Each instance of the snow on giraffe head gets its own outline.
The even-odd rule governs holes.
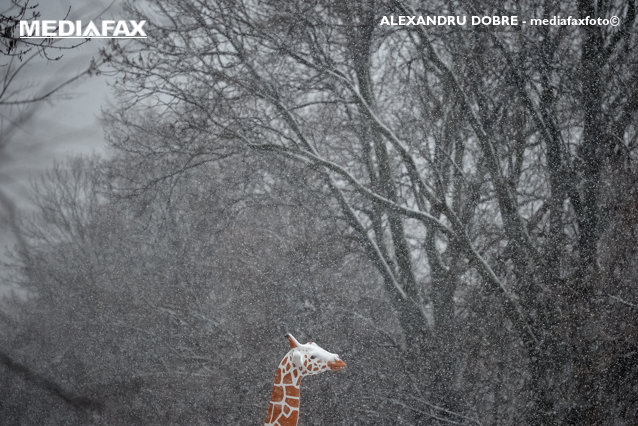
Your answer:
[[[311,342],[304,344],[299,343],[289,332],[286,336],[289,340],[290,348],[289,354],[291,355],[292,364],[299,372],[301,376],[314,375],[329,370],[336,371],[346,367],[346,363],[340,358],[338,354],[330,353],[319,346],[315,343]]]

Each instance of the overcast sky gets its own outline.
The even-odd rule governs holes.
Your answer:
[[[40,106],[30,119],[9,135],[9,126],[4,122],[2,129],[2,140],[8,139],[8,144],[0,157],[0,187],[22,211],[28,210],[30,182],[57,161],[63,161],[68,155],[105,153],[104,135],[99,121],[102,108],[109,102],[109,92],[108,79],[102,75],[85,78],[62,91],[49,101]],[[56,81],[62,81],[86,69],[92,57],[98,57],[101,40],[93,40],[75,49],[64,53],[64,57],[54,62],[43,60],[31,64],[14,87],[22,93],[36,93],[43,87]],[[40,19],[62,20],[70,7],[69,19],[87,21],[100,17],[104,19],[125,19],[121,12],[122,0],[109,1],[103,0],[48,0],[39,2]],[[0,228],[0,259],[4,255],[6,248],[13,245],[13,236],[3,219]],[[15,116],[16,110],[0,110],[3,117]],[[4,12],[10,0],[0,0]],[[1,211],[3,218],[7,212]]]

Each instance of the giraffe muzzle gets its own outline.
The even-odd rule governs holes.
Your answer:
[[[338,360],[328,362],[327,364],[329,368],[333,371],[336,371],[344,368],[347,366],[345,362],[343,360],[339,359],[336,359]]]

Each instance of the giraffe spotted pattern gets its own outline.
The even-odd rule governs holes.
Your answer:
[[[326,351],[314,343],[301,344],[289,333],[287,337],[291,348],[280,363],[276,373],[267,415],[265,425],[282,426],[296,426],[299,417],[300,385],[302,377],[316,374],[330,370],[335,371],[345,367],[345,362],[340,359],[338,355]]]

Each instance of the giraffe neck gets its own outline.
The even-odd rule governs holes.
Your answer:
[[[299,370],[293,364],[291,351],[289,352],[280,363],[276,373],[267,415],[265,425],[282,426],[296,426],[299,417],[300,385],[302,376]]]

